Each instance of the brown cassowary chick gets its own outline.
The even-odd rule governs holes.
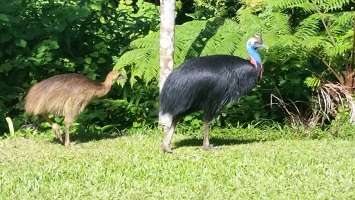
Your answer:
[[[64,141],[62,132],[59,125],[49,121],[51,123],[53,132],[60,141],[66,146],[70,145],[69,133],[70,127],[76,118],[85,108],[92,99],[101,97],[107,94],[110,90],[113,83],[120,78],[123,77],[118,71],[112,70],[114,71],[109,72],[104,82],[99,83],[95,82],[80,74],[73,73],[57,75],[44,80],[32,86],[25,98],[25,112],[32,115],[39,115],[49,120],[48,114],[52,114],[64,117],[65,131]]]

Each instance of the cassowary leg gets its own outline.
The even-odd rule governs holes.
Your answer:
[[[203,143],[203,149],[206,149],[207,150],[211,148],[212,147],[214,146],[210,144],[209,139],[209,131],[210,127],[209,126],[210,122],[209,121],[205,121],[203,125],[203,136],[204,134]]]
[[[171,127],[169,129],[165,128],[164,130],[165,134],[165,137],[163,141],[162,147],[164,152],[171,153],[172,153],[171,147],[171,143],[173,135],[175,130],[177,120],[176,122],[175,119],[172,123]]]
[[[164,134],[165,134],[161,147],[163,151],[168,153],[172,153],[171,147],[171,143],[177,121],[176,119],[174,120],[172,116],[167,114],[160,117],[160,122],[163,128]]]
[[[59,125],[51,120],[47,115],[42,115],[42,116],[45,120],[51,124],[52,131],[57,139],[62,143],[63,143],[63,139],[62,135],[63,135],[60,125]]]
[[[64,144],[67,148],[70,144],[70,140],[69,135],[70,131],[70,127],[73,121],[73,120],[67,118],[66,117],[64,121],[65,127],[65,137]]]
[[[63,133],[60,126],[56,123],[53,123],[52,126],[52,130],[55,135],[56,138],[62,143],[64,143],[63,138]]]

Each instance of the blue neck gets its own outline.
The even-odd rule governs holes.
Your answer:
[[[247,45],[247,50],[250,56],[251,57],[253,58],[258,65],[258,66],[262,64],[261,62],[261,58],[259,54],[256,49],[252,47],[249,45]]]

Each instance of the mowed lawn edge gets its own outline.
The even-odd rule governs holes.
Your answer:
[[[105,139],[75,144],[68,149],[47,138],[35,137],[26,138],[16,137],[0,140],[0,199],[134,199],[330,199],[352,199],[355,195],[355,140],[323,139],[317,140],[284,138],[266,141],[254,140],[243,140],[239,137],[224,135],[213,136],[212,142],[217,142],[217,146],[214,150],[206,151],[199,147],[202,143],[201,139],[190,136],[176,135],[174,142],[174,154],[163,154],[159,148],[162,136],[158,134],[142,135],[138,134],[109,139]]]

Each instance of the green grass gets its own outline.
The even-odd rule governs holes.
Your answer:
[[[351,139],[336,139],[332,138],[318,139],[313,139],[279,136],[275,133],[267,131],[256,133],[250,131],[226,130],[214,131],[214,143],[219,146],[215,150],[205,151],[200,148],[201,140],[192,136],[174,135],[174,154],[161,154],[159,147],[161,136],[157,131],[147,130],[147,134],[134,134],[104,139],[81,142],[80,137],[76,139],[78,143],[68,149],[52,141],[52,138],[45,134],[26,137],[15,136],[0,140],[0,199],[185,199],[351,199],[355,197],[355,141]]]

